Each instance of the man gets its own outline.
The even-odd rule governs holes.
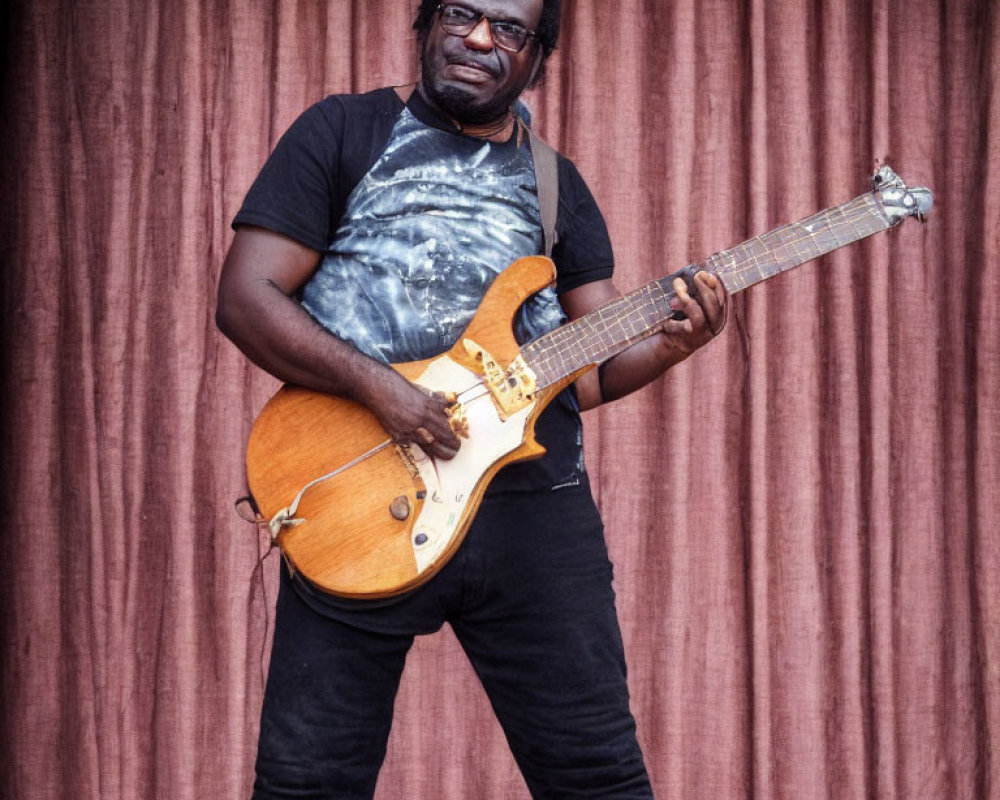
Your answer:
[[[532,152],[514,107],[520,94],[540,77],[558,36],[560,0],[424,0],[414,25],[421,47],[421,81],[406,101],[394,90],[328,98],[305,112],[278,144],[235,219],[236,234],[221,276],[218,325],[251,359],[283,381],[352,399],[368,407],[397,442],[414,442],[436,459],[450,459],[462,445],[449,424],[445,400],[415,387],[387,365],[442,353],[457,339],[496,273],[518,257],[541,252],[542,234]],[[687,315],[584,376],[545,410],[535,431],[548,452],[541,460],[508,466],[495,478],[459,551],[428,584],[401,597],[378,601],[347,600],[322,593],[300,576],[283,575],[257,761],[256,797],[370,798],[384,754],[398,682],[412,638],[450,623],[484,685],[533,797],[649,798],[651,793],[629,708],[622,651],[603,530],[583,472],[579,412],[627,394],[653,379],[718,334],[726,320],[727,296],[715,275],[698,273],[693,294],[678,280],[675,309]],[[526,303],[516,327],[527,338],[582,315],[617,296],[606,228],[592,197],[571,162],[558,158],[557,286]]]

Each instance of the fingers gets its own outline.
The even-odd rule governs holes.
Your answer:
[[[390,419],[382,422],[395,442],[402,444],[416,444],[429,455],[443,459],[453,459],[460,446],[460,440],[453,429],[448,411],[455,401],[453,397],[448,397],[441,393],[432,393],[419,385],[408,384],[409,389],[396,401],[400,404],[394,409]]]
[[[728,292],[720,279],[713,273],[703,271],[696,274],[695,280],[699,285],[697,296],[698,301],[702,309],[712,335],[717,336],[723,329],[727,321],[728,311]]]
[[[683,278],[675,278],[673,282],[675,298],[671,305],[684,313],[688,321],[685,331],[698,339],[707,335],[713,337],[719,334],[725,326],[728,313],[728,294],[721,280],[715,274],[702,270],[694,276],[695,290],[693,296]]]
[[[425,427],[418,427],[414,432],[414,440],[419,444],[423,446],[430,446],[436,441],[434,435],[429,432]]]
[[[414,443],[418,444],[424,451],[436,457],[444,459],[451,459],[456,455],[458,448],[458,443],[454,446],[444,441],[440,441],[429,431],[424,427],[418,427],[414,432],[413,439]]]
[[[422,431],[430,435],[430,441],[425,442],[433,454],[443,458],[452,458],[460,447],[460,440],[453,428],[449,411],[455,400],[439,392],[430,395],[431,406],[424,425],[417,429],[417,433]]]

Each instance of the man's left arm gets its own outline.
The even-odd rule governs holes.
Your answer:
[[[581,410],[586,410],[622,397],[644,386],[709,342],[720,333],[726,323],[729,297],[720,279],[712,273],[702,271],[695,274],[695,294],[690,293],[683,280],[675,279],[673,287],[676,295],[670,306],[684,313],[687,318],[681,321],[668,319],[657,333],[637,343],[608,361],[600,370],[591,370],[577,381],[577,392]],[[576,319],[621,295],[610,279],[591,282],[560,295],[560,302],[570,320]]]

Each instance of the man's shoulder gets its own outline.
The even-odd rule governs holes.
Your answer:
[[[343,148],[358,140],[375,140],[388,134],[403,107],[402,103],[394,90],[390,87],[362,93],[343,93],[331,94],[307,107],[290,127],[286,135],[292,141],[298,142],[310,150],[325,150],[333,147],[332,152],[341,152]]]
[[[393,87],[384,87],[361,93],[341,93],[331,94],[314,104],[310,110],[329,119],[353,118],[386,114],[397,115],[402,108],[402,102]]]

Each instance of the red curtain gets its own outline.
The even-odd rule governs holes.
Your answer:
[[[726,335],[654,385],[587,418],[588,460],[607,526],[641,741],[660,798],[1000,798],[1000,541],[1000,225],[1000,19],[991,0],[747,0],[577,0],[566,3],[563,38],[544,87],[530,99],[541,134],[574,158],[604,209],[616,246],[618,286],[628,290],[710,253],[859,194],[876,158],[937,195],[933,216],[837,252],[737,297]],[[301,109],[326,94],[413,80],[412,3],[384,0],[208,1],[38,0],[8,9],[3,136],[3,481],[8,540],[2,560],[2,795],[13,799],[247,797],[279,559],[272,555],[255,574],[265,543],[232,509],[243,487],[242,449],[250,424],[276,383],[252,367],[213,327],[214,291],[234,212],[272,145]],[[378,798],[523,798],[528,796],[471,670],[448,632],[418,642],[407,668]]]

